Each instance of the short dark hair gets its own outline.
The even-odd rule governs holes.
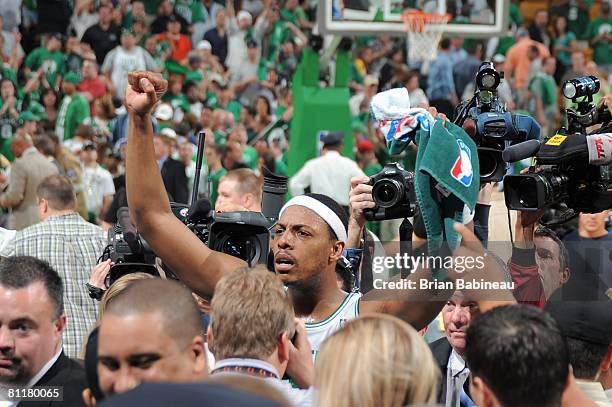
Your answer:
[[[48,202],[50,207],[55,210],[64,210],[74,208],[76,205],[76,196],[74,188],[71,181],[66,177],[59,175],[52,175],[42,180],[37,189],[37,195],[39,199],[46,199]]]
[[[0,285],[6,288],[13,289],[19,289],[27,287],[35,283],[40,282],[44,285],[48,295],[55,307],[54,317],[58,318],[64,313],[63,292],[63,283],[58,273],[45,261],[29,256],[11,256],[0,261]]]
[[[440,42],[440,49],[445,50],[446,50],[450,49],[451,45],[451,39],[449,38],[443,38]]]
[[[560,256],[560,268],[559,272],[564,272],[565,268],[569,267],[569,254],[567,249],[565,245],[554,231],[548,228],[543,226],[538,226],[534,232],[534,237],[538,237],[551,239],[556,243],[559,248]]]
[[[551,316],[536,307],[525,305],[510,305],[497,307],[478,317],[467,330],[466,345],[466,360],[473,376],[481,378],[493,392],[503,406],[537,407],[558,406],[567,380],[569,369],[569,358],[566,343],[556,322]]]
[[[597,373],[601,364],[607,353],[609,345],[596,343],[573,338],[566,336],[566,340],[570,362],[572,366],[574,375],[578,379],[593,380]]]

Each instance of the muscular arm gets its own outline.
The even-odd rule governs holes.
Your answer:
[[[138,76],[134,77],[142,82],[147,93],[148,102],[143,101],[144,93],[138,93],[130,86],[126,94],[129,116],[126,179],[130,212],[139,231],[151,246],[158,256],[180,277],[182,281],[199,295],[208,298],[212,296],[216,284],[220,278],[239,267],[244,267],[245,263],[238,259],[209,249],[183,224],[172,214],[159,169],[154,156],[153,141],[153,130],[149,113],[158,99],[151,83]]]
[[[374,312],[392,314],[411,324],[417,330],[421,329],[431,322],[440,311],[446,302],[453,294],[454,290],[444,290],[434,291],[427,289],[421,289],[419,284],[421,280],[432,281],[431,271],[425,268],[420,268],[407,279],[414,282],[414,288],[401,290],[372,290],[365,295],[360,304],[360,309],[362,313]],[[463,292],[466,297],[478,303],[480,309],[483,313],[497,306],[515,303],[516,301],[509,290],[464,289]],[[485,257],[483,269],[466,270],[462,274],[449,269],[449,277],[454,281],[460,277],[470,280],[483,280],[489,282],[505,282],[504,278],[498,264],[491,256]],[[484,252],[481,245],[470,230],[462,225],[455,228],[461,235],[465,245],[455,251],[454,256],[463,258],[482,256]]]

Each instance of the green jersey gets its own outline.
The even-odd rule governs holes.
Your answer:
[[[56,133],[61,140],[67,140],[72,138],[78,125],[83,123],[90,115],[90,110],[89,105],[85,98],[79,94],[75,93],[73,96],[65,96],[62,100],[58,113],[56,121]]]
[[[65,65],[66,57],[64,53],[57,51],[50,52],[45,47],[40,47],[33,50],[25,59],[25,65],[34,71],[35,71],[42,67],[44,71],[47,81],[50,86],[55,86],[55,84],[57,77],[63,75],[65,71]]]
[[[586,37],[590,40],[602,34],[612,34],[612,18],[603,19],[600,17],[593,20],[588,26],[586,34]],[[606,65],[612,63],[612,41],[601,40],[594,45],[594,61],[599,65]]]

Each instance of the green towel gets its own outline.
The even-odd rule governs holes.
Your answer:
[[[451,250],[455,249],[460,243],[460,237],[453,227],[455,223],[462,223],[464,204],[473,212],[477,200],[480,182],[480,172],[476,145],[463,129],[449,122],[437,119],[430,131],[423,129],[418,130],[415,142],[418,146],[416,163],[415,184],[416,193],[427,234],[429,256],[439,254],[445,240]],[[434,278],[442,280],[446,278],[446,270],[433,270]]]

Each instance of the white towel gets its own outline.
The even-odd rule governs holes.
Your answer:
[[[424,130],[429,130],[433,124],[435,120],[431,114],[426,109],[420,108],[411,108],[409,94],[406,88],[402,87],[388,90],[377,94],[372,98],[371,105],[371,111],[373,116],[377,123],[379,128],[384,134],[389,148],[391,142],[395,140],[401,141],[405,141],[412,135],[408,134],[420,126]]]

